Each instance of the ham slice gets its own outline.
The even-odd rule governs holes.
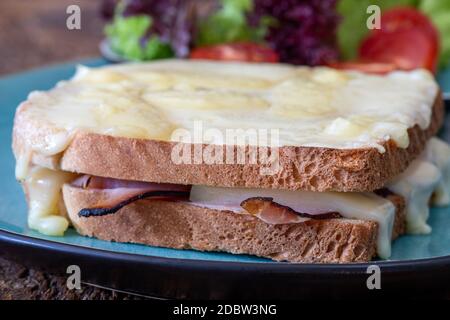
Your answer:
[[[314,214],[314,215],[306,213],[298,212],[289,207],[280,204],[273,201],[273,198],[265,197],[255,197],[244,200],[241,204],[241,207],[250,214],[254,215],[268,224],[284,224],[304,222],[310,219],[322,219],[341,218],[340,214],[336,212],[329,212],[321,214]]]
[[[175,201],[189,201],[192,186],[182,185],[144,182],[115,179],[86,175],[84,175],[72,182],[72,186],[88,190],[92,190],[103,191],[100,196],[96,205],[90,208],[84,208],[78,214],[83,217],[102,216],[115,213],[123,207],[136,201],[143,199]],[[279,224],[298,223],[306,221],[310,219],[320,219],[341,218],[340,214],[336,212],[313,213],[313,214],[297,211],[287,206],[278,203],[271,197],[248,197],[240,203],[240,212],[251,214],[269,224]],[[226,207],[221,210],[229,210]]]
[[[73,186],[87,190],[102,190],[102,196],[94,207],[82,209],[78,214],[84,217],[109,215],[116,212],[125,206],[140,199],[164,200],[177,201],[188,200],[190,192],[191,186],[171,184],[165,184],[123,180],[85,175],[79,178],[72,183]]]

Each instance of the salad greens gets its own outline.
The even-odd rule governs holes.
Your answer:
[[[247,41],[259,42],[263,40],[266,30],[265,26],[254,27],[250,26],[247,20],[247,14],[253,10],[253,0],[221,0],[221,8],[201,22],[200,23],[196,40],[196,44],[200,46],[232,42]]]
[[[107,35],[113,50],[125,57],[132,60],[145,60],[172,57],[174,53],[170,45],[161,41],[157,36],[151,36],[150,38],[144,39],[144,37],[152,24],[152,18],[147,15],[139,15],[124,17],[117,15],[114,18],[113,22],[105,27],[105,32]]]
[[[395,6],[408,5],[416,5],[418,0],[340,0],[337,9],[342,18],[337,34],[338,42],[342,57],[345,59],[354,59],[358,52],[358,47],[361,41],[369,31],[366,26],[366,21],[368,17],[366,10],[369,5],[379,5],[382,11]]]
[[[116,2],[115,14],[111,23],[104,29],[113,50],[128,59],[135,60],[148,60],[175,56],[180,57],[187,57],[191,47],[236,42],[265,42],[275,50],[284,62],[313,65],[322,63],[331,57],[337,56],[337,47],[343,59],[355,59],[360,42],[369,31],[366,26],[367,15],[366,10],[369,5],[376,4],[383,10],[398,6],[412,6],[427,14],[439,30],[441,43],[440,68],[450,62],[450,1],[446,0],[279,0],[219,0],[212,8],[216,8],[200,21],[196,19],[195,8],[202,3],[197,0],[121,0]],[[202,4],[212,3],[213,0],[205,0]],[[337,25],[337,45],[335,34]]]
[[[336,39],[336,30],[340,19],[336,11],[336,0],[254,0],[254,10],[249,16],[250,21],[258,22],[269,17],[274,21],[268,26],[265,40],[276,52],[280,56],[280,61],[294,64],[307,65],[322,65],[330,61],[338,60],[338,53]]]
[[[440,34],[441,46],[440,67],[444,67],[450,63],[450,1],[438,0],[421,0],[419,5],[419,9],[429,16],[437,28]]]

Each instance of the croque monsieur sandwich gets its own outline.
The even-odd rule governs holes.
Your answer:
[[[281,261],[333,263],[366,262],[377,256],[385,260],[391,255],[391,241],[405,233],[422,234],[432,232],[427,223],[430,205],[449,205],[450,147],[434,136],[442,124],[444,112],[440,91],[432,75],[424,70],[393,72],[383,76],[336,70],[323,67],[313,68],[274,64],[257,64],[175,60],[91,68],[80,67],[73,78],[46,92],[32,92],[16,111],[12,146],[17,161],[16,176],[23,185],[29,205],[28,227],[48,235],[62,235],[71,224],[80,234],[105,240],[135,243],[174,248],[249,254]]]

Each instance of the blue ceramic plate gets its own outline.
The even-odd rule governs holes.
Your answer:
[[[363,273],[365,265],[306,265],[275,263],[265,259],[242,255],[234,255],[222,253],[210,253],[160,248],[132,244],[112,243],[80,236],[71,228],[64,237],[48,237],[28,229],[26,224],[27,210],[23,193],[14,176],[15,163],[10,147],[12,127],[15,109],[21,101],[25,100],[29,91],[50,89],[58,81],[72,76],[78,63],[90,66],[98,66],[108,63],[104,60],[93,59],[84,61],[58,65],[0,78],[0,162],[0,254],[3,250],[9,255],[19,256],[23,260],[24,254],[30,262],[46,267],[59,268],[53,253],[57,252],[65,259],[76,258],[82,260],[97,261],[98,265],[113,265],[111,261],[120,261],[128,266],[126,267],[150,264],[154,269],[162,265],[169,264],[180,272],[197,268],[218,272],[219,267],[225,274],[234,268],[234,274],[241,272],[267,272],[308,273],[341,274],[347,272]],[[424,236],[403,236],[394,242],[391,260],[379,263],[386,268],[411,267],[429,265],[450,268],[450,208],[432,208],[430,222],[433,229],[432,234]],[[89,281],[95,281],[108,286],[119,286],[123,289],[165,296],[181,296],[185,294],[176,289],[163,291],[150,285],[131,284],[125,280],[113,283],[110,278],[102,279],[90,276]],[[439,77],[442,87],[450,90],[450,72]],[[207,291],[196,297],[211,297],[211,290]],[[40,261],[35,261],[34,257],[39,257]],[[335,280],[337,276],[329,279],[327,281]],[[217,297],[226,297],[222,293]],[[256,287],[255,292],[261,292]],[[446,131],[442,136],[447,137]],[[128,275],[128,280],[133,276]]]

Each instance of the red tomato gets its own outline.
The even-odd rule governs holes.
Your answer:
[[[196,48],[191,52],[190,57],[192,59],[221,60],[234,61],[259,62],[268,62],[275,63],[279,61],[278,55],[270,48],[254,43],[231,43],[229,44],[223,44]]]
[[[352,70],[359,71],[372,74],[385,74],[393,71],[397,69],[396,65],[391,63],[363,62],[365,61],[347,61],[343,62],[336,62],[330,63],[327,65],[335,69],[348,70]]]
[[[382,14],[381,21],[381,30],[374,30],[374,32],[395,32],[401,30],[408,30],[413,28],[417,28],[423,30],[426,35],[438,45],[439,43],[439,34],[437,30],[433,24],[427,16],[421,12],[411,7],[397,7],[387,11]]]
[[[384,12],[381,18],[381,29],[372,31],[362,43],[360,47],[359,54],[360,59],[374,62],[389,63],[395,64],[398,69],[402,69],[409,70],[417,68],[426,68],[435,73],[439,52],[439,36],[437,31],[430,20],[426,16],[416,9],[409,7],[398,7]]]
[[[395,64],[400,69],[409,70],[417,68],[426,68],[433,72],[436,70],[438,54],[438,49],[430,38],[426,36],[422,30],[414,28],[385,33],[374,33],[364,40],[360,46],[359,55],[361,59],[369,61]]]

